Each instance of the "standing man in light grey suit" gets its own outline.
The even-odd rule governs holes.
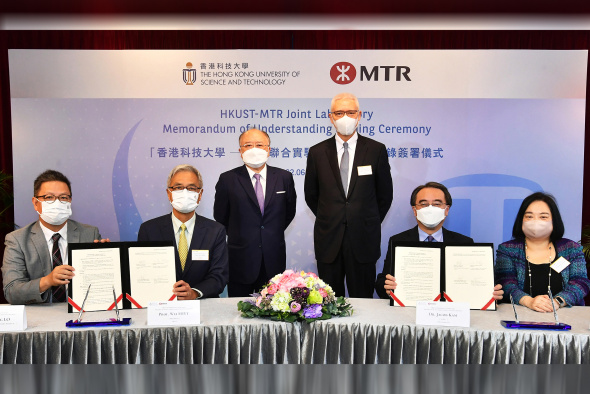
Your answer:
[[[72,213],[71,208],[72,195],[70,182],[62,173],[52,170],[47,170],[38,176],[34,183],[34,195],[32,199],[34,209],[39,213],[39,220],[9,234],[5,237],[5,249],[2,270],[4,295],[11,304],[27,304],[47,302],[62,302],[66,300],[66,286],[74,276],[74,269],[68,263],[67,243],[97,242],[101,238],[98,229],[69,219]]]

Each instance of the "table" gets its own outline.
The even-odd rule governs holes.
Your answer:
[[[237,310],[238,298],[201,300],[201,325],[186,327],[161,327],[147,326],[147,312],[143,310],[126,310],[121,312],[121,317],[132,317],[132,325],[126,328],[116,327],[66,329],[65,322],[75,318],[76,314],[68,314],[66,306],[44,304],[27,306],[28,329],[23,332],[0,333],[0,363],[67,364],[182,364],[203,363],[226,364],[276,364],[373,363],[490,364],[529,363],[590,364],[590,307],[575,307],[558,310],[560,320],[573,326],[571,331],[562,332],[527,330],[509,330],[500,326],[500,320],[514,320],[511,305],[499,305],[498,311],[471,311],[471,328],[415,326],[415,308],[390,307],[388,300],[350,299],[354,309],[353,316],[315,322],[311,324],[274,322],[269,320],[242,318]],[[553,315],[534,312],[519,306],[518,311],[521,320],[553,321]],[[85,314],[86,319],[98,320],[115,316],[112,312],[94,312]]]

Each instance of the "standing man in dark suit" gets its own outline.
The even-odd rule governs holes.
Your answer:
[[[331,105],[330,119],[336,130],[335,136],[310,148],[308,155],[304,189],[306,202],[316,217],[314,228],[314,244],[319,276],[327,283],[331,285],[337,295],[345,296],[344,280],[350,297],[372,298],[375,275],[375,265],[380,256],[381,232],[381,224],[391,205],[393,198],[393,188],[389,162],[385,146],[381,143],[359,135],[356,130],[362,116],[357,98],[348,92],[334,96]]]
[[[285,170],[266,165],[270,150],[270,138],[266,132],[255,129],[250,129],[239,136],[240,152],[245,165],[221,174],[216,187],[214,210],[214,219],[226,227],[228,236],[229,272],[228,295],[232,297],[243,297],[259,291],[271,278],[285,270],[286,266],[286,253],[284,232],[294,218],[296,209],[296,193],[292,174]]]
[[[375,289],[381,298],[388,298],[387,290],[395,290],[397,283],[395,277],[389,274],[392,249],[392,244],[396,242],[443,242],[447,244],[469,244],[474,243],[473,239],[462,234],[445,229],[443,225],[452,204],[452,198],[447,188],[442,184],[435,182],[429,182],[415,188],[411,195],[410,201],[412,209],[417,221],[417,226],[392,236],[389,241],[387,255],[384,263],[383,272],[378,275],[375,285]],[[503,297],[502,285],[495,285],[493,293],[494,297],[499,300]]]
[[[228,279],[228,268],[226,234],[224,227],[215,221],[200,216],[195,213],[201,199],[203,191],[203,181],[200,172],[191,165],[177,165],[171,172],[168,178],[167,194],[172,206],[172,214],[167,214],[142,223],[138,235],[138,241],[174,241],[175,249],[176,275],[177,282],[173,286],[173,292],[179,300],[192,300],[200,298],[207,298],[218,297],[225,287]]]
[[[67,301],[66,286],[74,276],[74,268],[68,264],[68,243],[77,243],[98,242],[101,238],[97,228],[69,219],[72,214],[71,205],[72,198],[71,185],[67,177],[60,172],[52,170],[46,170],[35,179],[32,203],[39,216],[39,220],[6,235],[4,257],[2,267],[3,287],[6,300],[12,304],[52,303]]]

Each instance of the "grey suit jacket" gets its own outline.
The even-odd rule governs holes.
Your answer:
[[[25,304],[51,302],[51,291],[39,292],[39,283],[41,278],[47,275],[52,271],[53,267],[47,243],[38,220],[18,230],[9,233],[5,239],[5,248],[2,269],[4,296],[12,304]],[[81,243],[92,242],[96,239],[100,239],[98,228],[80,223],[70,219],[67,225],[67,243]]]

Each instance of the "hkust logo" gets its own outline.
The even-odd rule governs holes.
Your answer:
[[[394,66],[386,65],[364,66],[364,65],[359,68],[360,81],[382,81],[386,82],[411,81],[410,74],[410,66]],[[330,76],[333,82],[342,85],[348,84],[354,81],[357,76],[357,70],[354,65],[348,62],[338,62],[333,65],[330,70]]]
[[[196,69],[192,68],[193,66],[191,62],[187,62],[185,67],[188,67],[183,69],[183,79],[186,85],[193,85],[196,81],[197,72]]]

